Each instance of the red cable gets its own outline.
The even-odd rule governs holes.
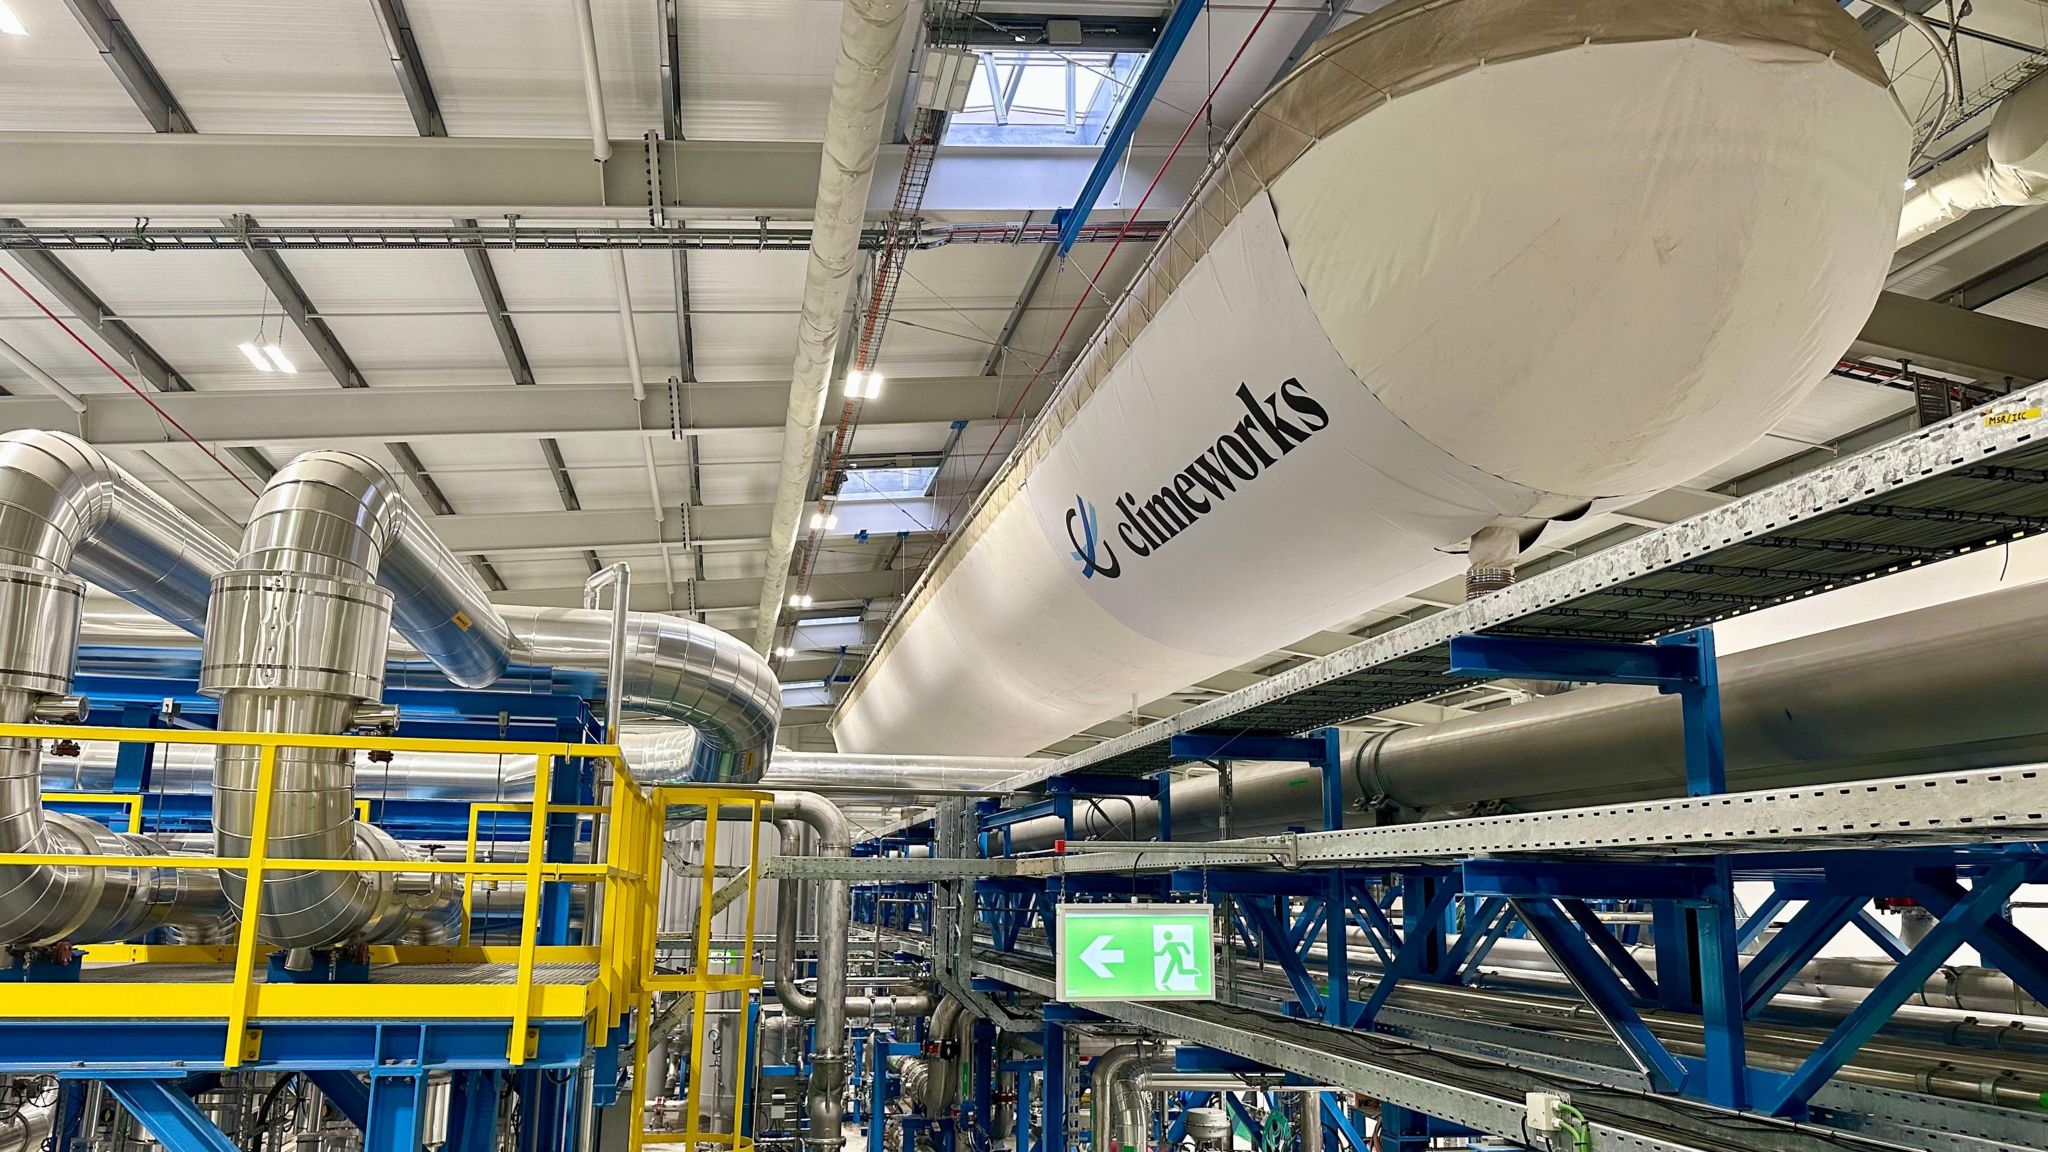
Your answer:
[[[1276,5],[1278,0],[1269,1],[1204,100],[1194,113],[1138,202],[1127,216],[1094,274],[1089,279],[1091,286],[1096,285],[1170,165],[1212,104],[1221,88]],[[1020,412],[1033,387],[1042,376],[1063,343],[1080,311],[1090,296],[1082,292],[1047,353],[1026,383],[1013,406],[969,475],[975,477],[992,453],[995,445]],[[955,514],[971,492],[964,491],[948,511],[942,523],[950,526]],[[937,545],[925,562],[936,558]]]
[[[97,361],[147,404],[159,416],[204,453],[252,496],[260,495],[245,480],[165,410],[143,389],[137,386],[10,274],[4,268],[0,268],[0,274],[38,309],[91,355]]]

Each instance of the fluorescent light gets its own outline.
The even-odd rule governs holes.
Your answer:
[[[794,656],[794,649],[789,646],[782,646],[775,649],[773,654],[779,658],[788,658]]]
[[[864,379],[864,374],[858,371],[848,371],[844,387],[844,395],[849,398],[858,398],[863,395]]]
[[[1903,189],[1909,191],[1915,188],[1917,184],[1917,179],[1910,177],[1906,177],[1903,182]]]
[[[296,367],[285,355],[278,345],[273,344],[265,346],[263,350],[268,359],[273,363],[278,371],[288,374],[296,374]]]
[[[825,527],[826,519],[826,514],[815,510],[811,515],[809,522],[809,528],[814,531]]]
[[[276,370],[273,365],[253,343],[245,342],[237,346],[239,350],[259,372],[268,373]]]
[[[28,36],[28,31],[26,27],[4,1],[0,0],[0,34],[15,36]]]
[[[843,394],[848,398],[859,399],[872,399],[878,397],[885,380],[879,372],[848,371]]]
[[[789,606],[799,608],[807,608],[811,606],[814,598],[808,594],[792,594],[789,598]]]
[[[864,397],[868,399],[878,398],[886,379],[879,372],[872,372],[867,375]]]

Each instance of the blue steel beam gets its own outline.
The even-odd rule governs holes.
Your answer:
[[[1609,928],[1583,900],[1572,899],[1559,901],[1560,906],[1583,930],[1587,938],[1636,994],[1646,999],[1655,999],[1659,996],[1657,984],[1623,944],[1617,939]]]
[[[304,1073],[312,1082],[359,1132],[367,1132],[370,1122],[370,1090],[354,1072],[338,1069],[312,1069]]]
[[[1810,960],[1852,920],[1867,898],[1853,896],[1811,899],[1743,968],[1743,998],[1746,1016],[1756,1016]]]
[[[1511,904],[1535,937],[1615,1037],[1637,1068],[1649,1078],[1653,1091],[1677,1092],[1687,1079],[1684,1066],[1659,1042],[1631,1003],[1618,978],[1562,912],[1550,900],[1515,900]]]
[[[189,1097],[168,1080],[110,1078],[103,1081],[107,1088],[136,1119],[170,1152],[239,1152],[237,1146],[210,1120],[198,1111]]]
[[[2048,1003],[2048,952],[2000,914],[1989,920],[1971,937],[1970,942],[1987,962],[2012,978],[2016,985],[2037,1001]],[[1951,880],[1944,879],[1920,886],[1918,893],[1922,903],[1938,914],[1944,914],[1970,896]]]
[[[2004,903],[2027,877],[2025,863],[2004,863],[1982,876],[1968,893],[1947,908],[1919,944],[1850,1012],[1794,1072],[1785,1078],[1759,1106],[1775,1116],[1802,1113],[1808,1101],[1883,1025],[1953,954],[2002,912]]]
[[[1105,186],[1114,174],[1136,131],[1180,49],[1205,5],[1205,0],[1177,0],[1121,111],[1104,137],[1103,146],[1073,206],[1054,214],[1059,230],[1058,252],[1063,259],[1077,240]]]

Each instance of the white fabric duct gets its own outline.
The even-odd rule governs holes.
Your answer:
[[[1334,34],[1250,113],[1117,309],[903,607],[832,721],[840,750],[1018,756],[1463,571],[1466,541],[1496,525],[1522,533],[1687,481],[1755,441],[1822,379],[1870,313],[1890,259],[1909,133],[1858,25],[1829,0],[1408,0]]]
[[[1979,209],[2048,203],[2048,85],[2035,78],[2004,99],[1997,108],[1985,139],[1916,180],[1902,208],[1897,240],[1901,247],[1927,236]]]
[[[859,239],[887,114],[907,0],[845,0],[823,151],[782,450],[754,648],[765,654],[771,650],[787,586],[787,574],[817,455],[817,443],[843,314],[859,261]]]

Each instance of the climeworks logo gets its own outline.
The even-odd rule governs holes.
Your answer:
[[[1116,536],[1136,558],[1151,557],[1246,485],[1255,481],[1299,445],[1331,424],[1328,411],[1297,378],[1290,378],[1261,400],[1243,383],[1235,392],[1247,414],[1153,493],[1142,498],[1127,491],[1117,498]],[[1096,505],[1079,496],[1074,507],[1066,512],[1065,521],[1074,559],[1081,563],[1084,578],[1119,578],[1123,568],[1099,526]]]

